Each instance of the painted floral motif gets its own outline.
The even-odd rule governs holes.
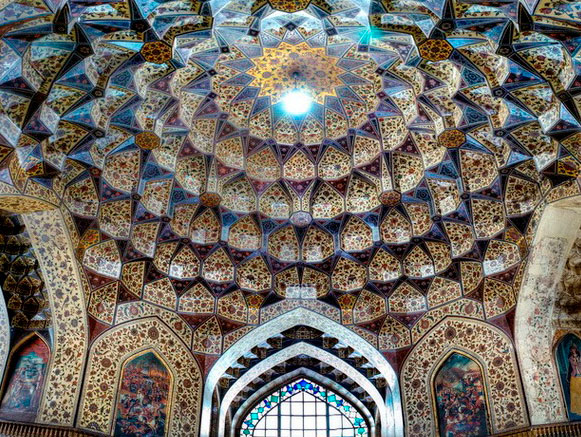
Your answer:
[[[0,157],[0,208],[25,215],[53,314],[53,350],[37,420],[73,426],[82,373],[89,344],[104,335],[140,318],[162,320],[205,369],[244,333],[292,309],[304,306],[337,321],[386,352],[410,347],[410,361],[450,317],[462,317],[466,328],[497,326],[531,347],[523,354],[522,379],[532,394],[528,400],[532,423],[565,419],[566,413],[551,355],[550,315],[531,312],[513,323],[519,295],[537,309],[552,304],[543,292],[554,285],[548,277],[528,277],[525,270],[540,218],[547,204],[580,195],[580,129],[577,11],[569,2],[525,0],[519,9],[507,4],[419,1],[285,0],[241,0],[206,2],[80,4],[12,1],[0,7],[5,23],[1,26]],[[525,424],[517,386],[504,379],[511,392],[489,390],[490,433]],[[113,429],[114,388],[99,394],[96,382],[82,401],[90,405],[105,392],[104,400],[82,410],[77,423],[109,434]],[[8,310],[25,307],[35,283],[7,271]],[[308,90],[313,101],[309,113],[294,117],[284,111],[283,96],[295,88]],[[436,432],[426,398],[407,423],[410,436]],[[195,435],[198,430],[174,421],[168,409],[167,435]],[[495,409],[496,397],[511,399],[501,420]],[[467,336],[475,349],[495,335]],[[560,242],[548,242],[544,252],[557,253]],[[487,369],[496,357],[474,358]],[[4,248],[14,247],[9,233],[0,242]],[[116,367],[127,356],[115,356]],[[494,376],[483,373],[483,385]],[[179,404],[168,398],[169,410]],[[122,338],[131,343],[135,333]]]

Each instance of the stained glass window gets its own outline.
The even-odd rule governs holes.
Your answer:
[[[366,422],[355,407],[339,395],[317,384],[305,379],[300,379],[277,390],[259,402],[248,414],[241,427],[241,437],[247,436],[258,437],[349,437],[368,436],[368,427]]]

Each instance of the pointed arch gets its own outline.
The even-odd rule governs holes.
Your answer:
[[[45,383],[48,376],[47,370],[51,354],[49,345],[45,339],[36,332],[32,332],[20,340],[12,349],[8,357],[5,377],[0,392],[0,417],[19,421],[34,422],[39,411]]]
[[[477,320],[457,317],[447,317],[425,334],[412,350],[403,364],[400,377],[401,381],[405,416],[408,435],[421,436],[432,436],[436,434],[435,411],[432,393],[432,376],[451,351],[458,351],[478,360],[484,371],[484,383],[489,391],[491,432],[496,433],[527,426],[528,422],[526,414],[525,401],[520,382],[516,356],[512,343],[505,333],[493,326]]]
[[[569,421],[577,421],[581,419],[581,338],[578,333],[568,332],[559,338],[554,347],[554,355],[556,368],[558,373],[561,390],[564,401],[567,414]]]
[[[306,355],[310,357],[315,358],[335,368],[349,377],[369,394],[373,399],[378,408],[381,419],[381,423],[389,426],[382,427],[382,436],[390,435],[389,424],[394,422],[389,416],[391,412],[386,406],[382,396],[374,385],[358,371],[345,362],[330,353],[308,343],[300,342],[292,345],[276,353],[262,361],[250,369],[229,388],[222,400],[222,404],[220,410],[219,423],[224,423],[226,415],[232,402],[242,390],[243,390],[255,379],[273,367],[278,365],[283,362],[299,355]],[[218,437],[224,437],[224,429],[219,429]],[[374,430],[371,429],[369,435],[374,436]],[[369,420],[370,424],[374,424],[374,420]],[[236,420],[233,420],[232,424],[236,424]],[[323,376],[317,375],[317,379]],[[231,432],[230,437],[234,437]]]
[[[458,407],[462,401],[470,401],[472,406],[480,404],[480,408],[471,410],[467,412],[462,412],[462,424],[471,426],[470,431],[476,435],[487,435],[491,433],[489,404],[487,392],[484,382],[485,368],[478,358],[467,352],[457,349],[452,349],[444,355],[436,365],[431,378],[431,384],[432,398],[435,411],[436,434],[447,436],[446,432],[442,433],[444,413],[441,409],[446,407],[440,404],[445,401],[444,396],[448,397],[452,408]],[[439,388],[439,384],[444,383],[443,379],[448,379],[448,383],[455,382],[456,387]],[[470,363],[474,363],[479,372],[474,375],[474,368],[469,368]],[[448,375],[440,379],[440,374],[453,369]],[[458,411],[450,411],[449,417],[458,416]],[[453,363],[455,366],[451,369],[446,368]],[[461,383],[461,390],[456,386]],[[452,427],[452,434],[456,429]],[[464,372],[463,376],[458,374]]]
[[[79,408],[78,427],[111,434],[113,432],[117,393],[124,363],[131,357],[143,351],[152,350],[162,358],[173,377],[171,396],[168,400],[168,420],[166,436],[198,436],[200,405],[202,390],[202,375],[196,360],[185,343],[162,321],[156,317],[147,317],[142,319],[121,324],[101,334],[94,342],[90,351],[82,397]]]
[[[262,387],[246,400],[238,409],[232,420],[233,425],[229,437],[236,437],[236,428],[247,412],[263,398],[285,384],[290,382],[302,376],[306,377],[326,387],[339,394],[358,409],[371,425],[371,431],[369,435],[373,436],[373,428],[375,425],[375,420],[371,413],[363,403],[354,395],[339,384],[332,380],[308,368],[299,368],[282,375]]]
[[[54,342],[41,404],[36,421],[42,423],[57,423],[64,426],[73,426],[81,388],[81,381],[87,353],[88,341],[88,325],[84,290],[79,269],[73,248],[77,237],[67,224],[66,211],[57,209],[22,215],[22,216],[42,270],[53,320],[58,321],[52,325]]]
[[[274,335],[298,325],[304,325],[329,333],[360,352],[386,378],[392,397],[384,402],[391,420],[382,424],[388,424],[388,435],[403,435],[403,419],[398,378],[394,370],[382,354],[373,346],[353,331],[326,317],[302,307],[299,307],[285,313],[259,326],[242,337],[227,350],[221,356],[214,364],[207,376],[204,389],[203,406],[201,420],[200,437],[210,437],[210,421],[213,390],[216,386],[220,377],[245,353]]]
[[[302,427],[302,432],[313,433],[315,428],[318,434],[332,429],[333,434],[340,432],[339,428],[345,431],[367,436],[374,435],[376,431],[370,429],[369,414],[365,415],[352,402],[330,386],[323,384],[316,378],[317,374],[312,372],[315,378],[311,378],[303,374],[299,374],[284,384],[273,387],[244,412],[243,420],[233,421],[230,434],[234,437],[239,431],[242,436],[253,434],[262,428],[268,432],[275,430],[289,433],[291,427],[293,434]],[[276,424],[269,420],[268,416],[282,420]],[[299,404],[302,408],[300,412],[290,411]],[[303,419],[301,424],[293,423],[299,416]],[[287,423],[281,423],[285,418]],[[357,399],[351,395],[351,399]],[[344,393],[349,391],[343,389]]]
[[[113,429],[115,434],[124,434],[127,429],[133,427],[132,433],[150,431],[152,436],[162,437],[168,435],[169,411],[169,401],[172,395],[174,377],[169,367],[161,355],[157,353],[155,349],[147,348],[127,358],[121,365],[121,376],[118,384],[115,408]],[[152,411],[152,419],[147,423],[138,415],[131,413],[132,402],[142,402],[138,406]],[[155,424],[155,429],[151,429],[152,420]],[[137,401],[132,395],[137,393]]]

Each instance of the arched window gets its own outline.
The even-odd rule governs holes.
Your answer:
[[[134,437],[146,435],[152,437],[163,437],[166,432],[166,424],[168,420],[170,394],[172,383],[172,376],[162,361],[154,352],[149,351],[130,359],[125,365],[122,373],[118,397],[115,430],[115,436]]]
[[[436,401],[439,433],[440,437],[464,437],[489,435],[486,399],[482,371],[477,363],[465,355],[458,353],[452,353],[443,363],[434,378],[434,390]]]
[[[573,334],[567,334],[559,342],[555,352],[557,365],[564,397],[567,408],[569,420],[574,421],[581,420],[581,339]]]
[[[265,437],[352,437],[361,436],[368,437],[368,425],[356,408],[336,393],[306,379],[300,379],[279,389],[255,405],[242,423],[240,436]]]
[[[36,334],[32,334],[13,350],[10,359],[6,382],[4,387],[2,401],[0,407],[0,416],[6,418],[22,421],[34,421],[40,404],[46,371],[49,361],[50,351],[48,346],[43,339]]]

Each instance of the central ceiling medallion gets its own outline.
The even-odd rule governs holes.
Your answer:
[[[282,144],[319,144],[326,138],[336,138],[346,135],[349,128],[357,128],[367,121],[367,115],[376,109],[379,101],[377,94],[382,90],[382,79],[376,72],[378,64],[366,53],[358,52],[356,43],[336,51],[325,47],[313,47],[305,42],[294,44],[281,42],[277,47],[266,47],[254,56],[236,48],[221,56],[216,65],[217,74],[213,79],[213,90],[217,96],[216,100],[222,111],[229,113],[230,120],[240,127],[249,129],[251,135],[264,139],[271,138]]]
[[[312,106],[312,102],[313,100],[310,94],[306,91],[299,88],[296,88],[286,93],[283,97],[282,100],[284,107],[284,111],[292,115],[300,116],[308,113]]]
[[[301,11],[305,9],[311,4],[330,14],[332,9],[326,0],[256,0],[253,5],[252,8],[253,13],[261,9],[266,5],[270,5],[273,9],[288,13],[293,13]]]
[[[260,90],[259,96],[269,96],[272,104],[278,103],[286,92],[294,88],[300,88],[310,95],[319,104],[324,104],[326,96],[336,96],[336,89],[345,85],[340,77],[346,71],[337,66],[337,58],[327,56],[325,48],[311,48],[306,42],[294,46],[283,41],[278,48],[265,48],[263,56],[253,59],[254,66],[246,73],[254,77],[249,86],[257,86]]]
[[[280,10],[286,12],[297,12],[305,9],[309,4],[311,0],[269,0],[270,5],[275,9]]]
[[[312,221],[312,217],[310,213],[309,212],[301,211],[297,211],[291,216],[290,220],[292,224],[300,228],[303,228],[309,225]]]

